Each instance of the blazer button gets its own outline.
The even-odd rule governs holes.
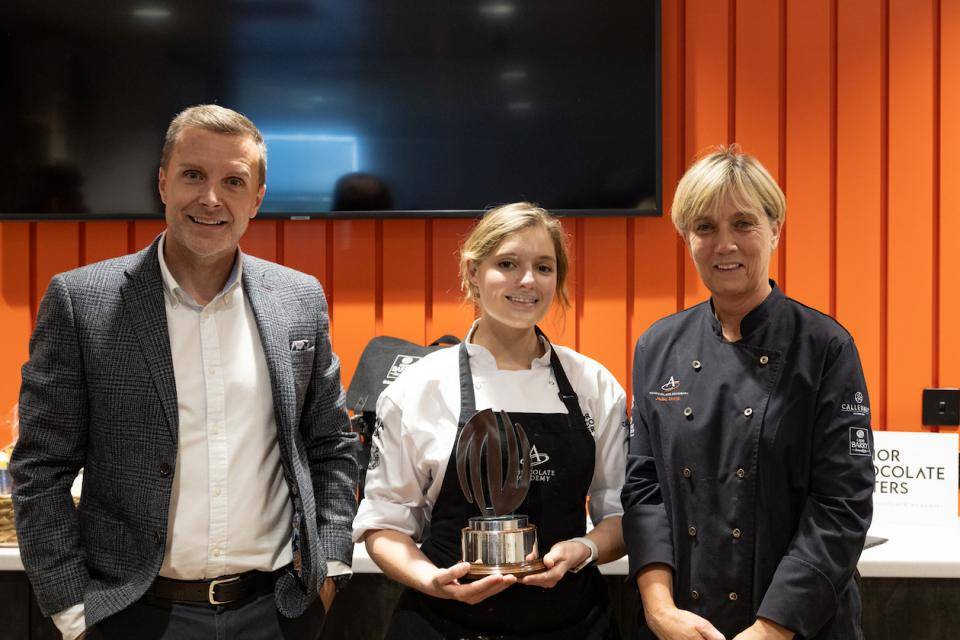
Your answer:
[[[165,478],[170,476],[172,471],[171,467],[168,463],[164,462],[159,465],[159,470],[160,476]]]
[[[690,595],[693,600],[699,600],[700,596],[699,592],[695,590],[691,590]]]
[[[738,468],[736,471],[736,475],[739,479],[743,479],[746,475],[746,471],[742,468]]]
[[[163,536],[162,536],[160,531],[159,530],[155,530],[153,535],[155,544],[159,546],[163,544]]]
[[[692,476],[692,472],[690,468],[686,467],[682,469],[681,473],[684,478],[689,478]]]
[[[733,601],[737,601],[739,596],[736,592],[730,592],[728,596],[729,600]]]
[[[696,536],[697,531],[696,527],[692,526],[688,526],[688,532],[689,536],[693,537]]]
[[[734,539],[739,539],[742,537],[742,533],[740,529],[735,527],[732,531],[732,535]]]
[[[743,411],[744,415],[748,417],[752,415],[753,411],[753,409],[749,407],[748,407]]]
[[[698,360],[693,360],[692,362],[692,366],[694,370],[700,370],[702,366],[701,362]]]

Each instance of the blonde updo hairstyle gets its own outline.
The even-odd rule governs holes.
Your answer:
[[[727,147],[721,146],[715,151],[700,158],[687,170],[677,186],[671,210],[671,218],[678,232],[684,236],[690,231],[693,222],[710,211],[718,208],[728,199],[742,211],[763,211],[772,224],[782,225],[785,217],[786,205],[784,194],[776,182],[759,161],[753,156],[743,153],[737,144]]]
[[[546,230],[552,239],[556,256],[556,273],[557,277],[556,296],[564,308],[569,308],[570,304],[566,283],[569,266],[565,235],[559,220],[544,209],[528,202],[518,202],[491,208],[474,227],[469,235],[461,246],[459,264],[462,289],[465,301],[477,303],[480,299],[478,290],[470,281],[471,267],[478,264],[491,255],[505,238],[512,234],[525,229],[539,226]]]

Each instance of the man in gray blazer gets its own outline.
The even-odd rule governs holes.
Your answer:
[[[308,275],[242,254],[238,243],[264,197],[266,161],[264,139],[250,120],[229,109],[206,104],[180,113],[169,127],[159,170],[159,188],[165,207],[166,231],[144,251],[54,276],[43,299],[22,377],[19,438],[11,466],[21,556],[43,612],[52,616],[65,638],[233,638],[316,638],[336,590],[347,578],[352,557],[351,523],[356,510],[354,434],[349,433],[337,358],[331,349],[326,301],[318,281]],[[79,469],[84,468],[83,497],[75,510],[69,490]]]

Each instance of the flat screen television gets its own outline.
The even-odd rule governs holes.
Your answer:
[[[54,214],[87,217],[150,217],[160,215],[156,176],[164,130],[179,109],[213,101],[251,116],[265,135],[268,149],[267,195],[261,211],[265,216],[472,216],[492,205],[524,199],[564,215],[660,215],[660,137],[659,2],[655,0],[168,0],[105,1],[6,0],[0,4],[0,46],[8,88],[0,107],[5,153],[0,154],[0,217],[44,217]]]

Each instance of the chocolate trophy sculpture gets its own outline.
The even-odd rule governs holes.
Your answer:
[[[497,416],[490,408],[475,414],[465,425],[459,434],[456,449],[456,462],[460,486],[467,501],[478,505],[482,515],[471,518],[462,530],[462,559],[472,564],[468,577],[477,578],[496,573],[521,576],[546,570],[538,553],[536,526],[529,524],[527,516],[512,513],[524,500],[529,490],[531,473],[530,444],[520,424],[514,424],[506,412],[499,412],[505,438],[501,437]],[[506,443],[506,473],[503,472],[503,439]]]

